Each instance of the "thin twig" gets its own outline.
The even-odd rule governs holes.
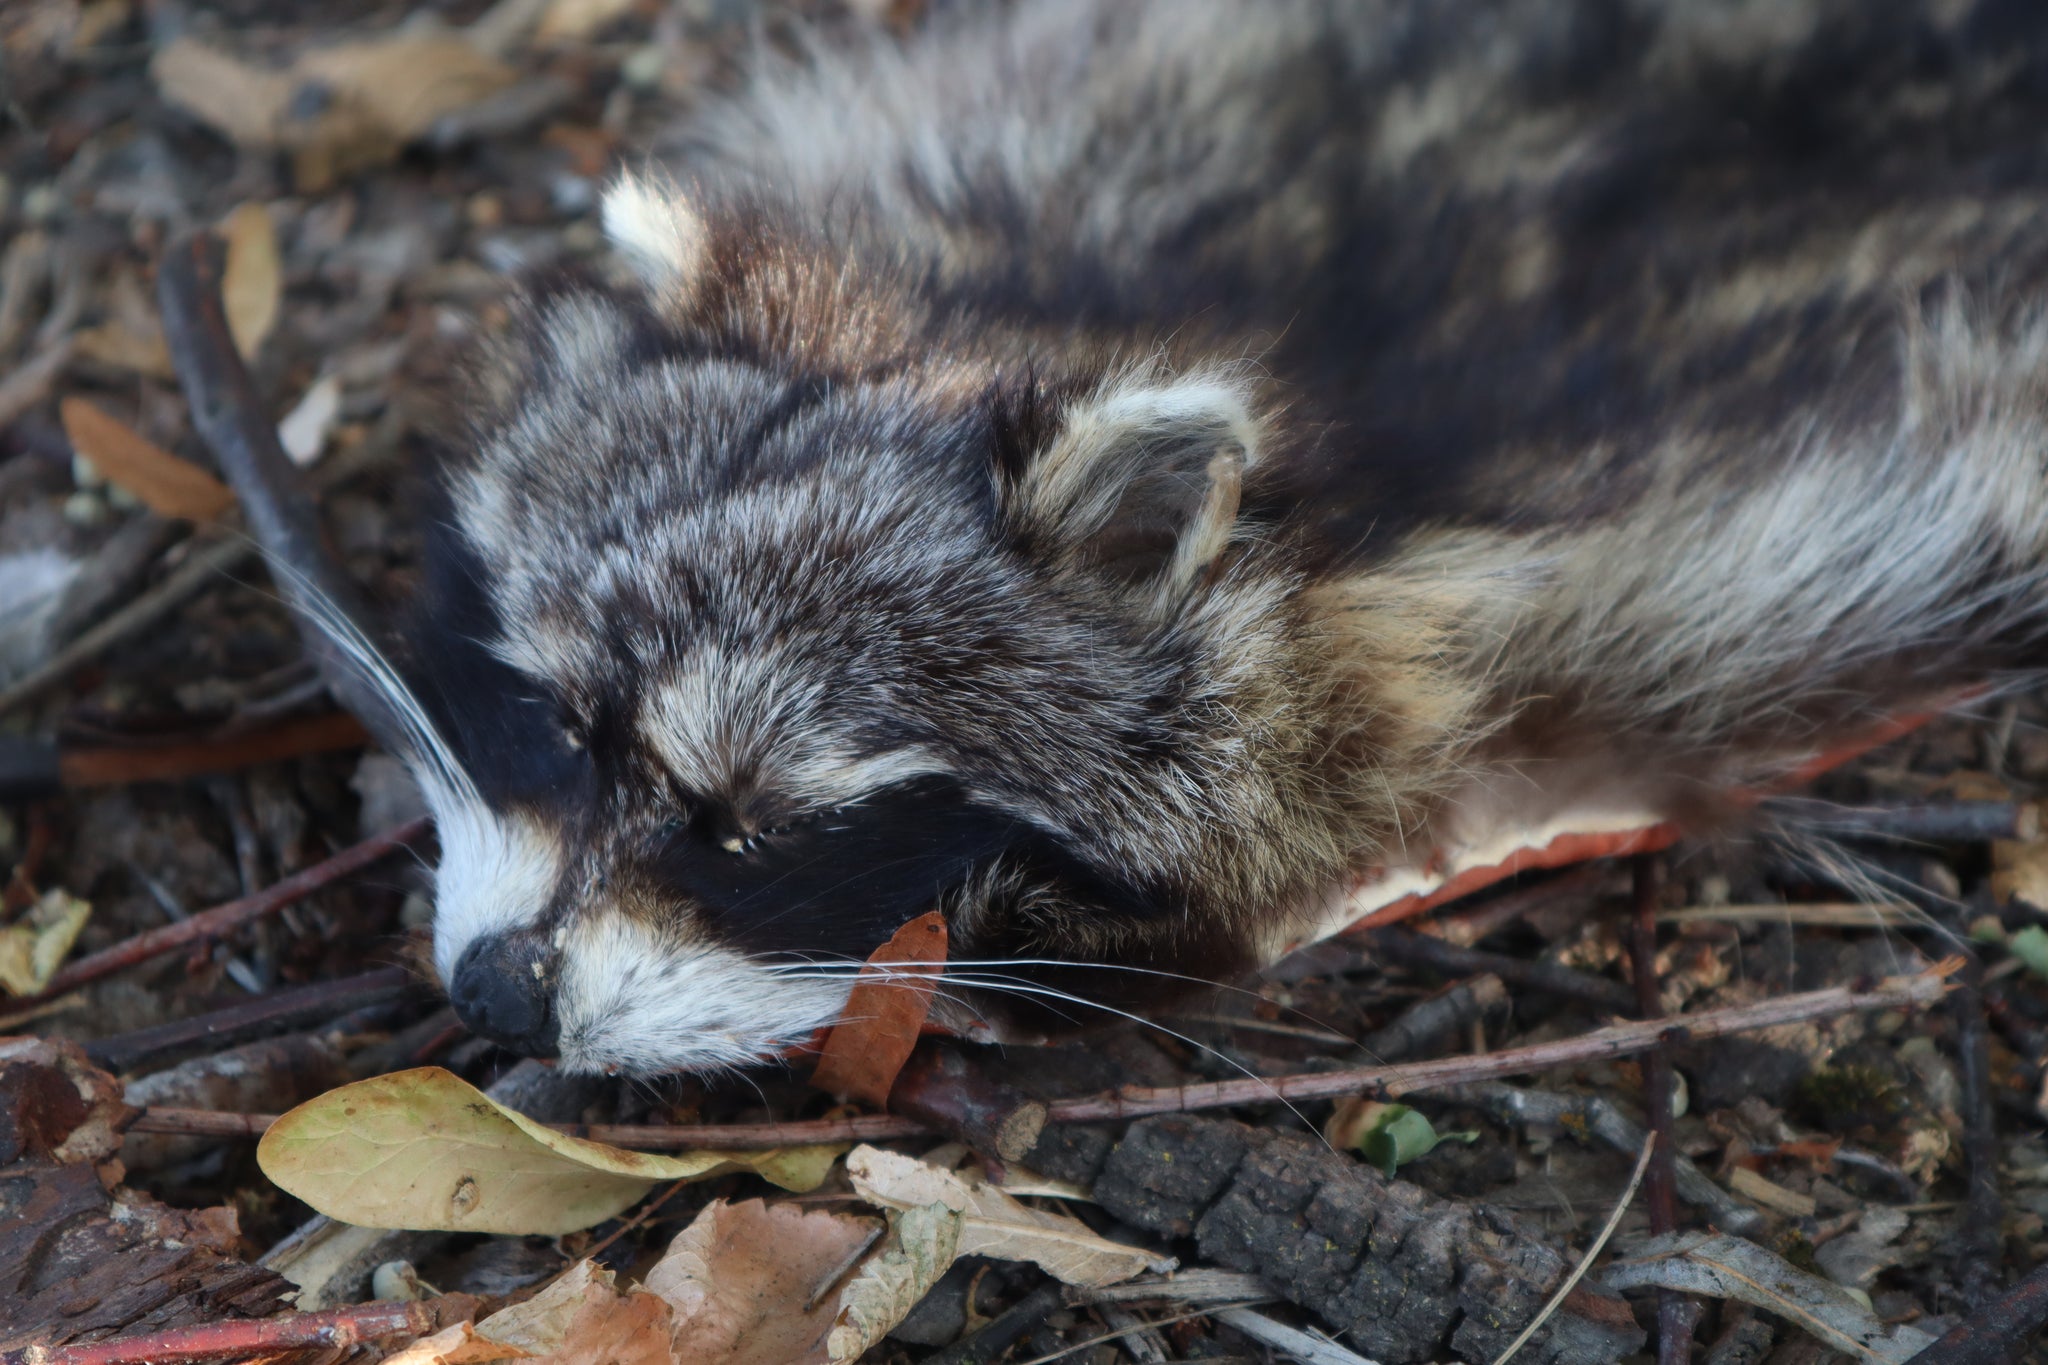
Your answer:
[[[385,857],[424,835],[431,821],[423,817],[375,835],[261,891],[194,914],[190,918],[142,933],[104,950],[73,962],[57,973],[42,993],[16,1001],[17,1005],[34,1004],[149,959],[221,937],[268,914],[272,914]]]
[[[1061,1306],[1063,1286],[1057,1281],[1049,1281],[1032,1291],[978,1330],[927,1358],[925,1365],[988,1365],[1006,1352],[1050,1313]]]
[[[1673,1094],[1674,1078],[1668,1047],[1660,1043],[1648,1050],[1641,1070],[1654,1156],[1649,1166],[1647,1195],[1652,1233],[1662,1235],[1677,1227]],[[1634,860],[1630,951],[1639,1013],[1645,1021],[1664,1017],[1656,959],[1656,913],[1663,883],[1661,864],[1655,855],[1645,855]],[[1686,1297],[1667,1289],[1658,1290],[1658,1358],[1661,1365],[1684,1365],[1690,1358],[1690,1345],[1696,1321],[1696,1307]]]
[[[1505,1365],[1555,1313],[1589,1270],[1614,1233],[1630,1205],[1650,1166],[1653,1153],[1659,1144],[1655,1131],[1647,1134],[1627,1185],[1604,1226],[1570,1273],[1537,1315],[1495,1360],[1492,1365]]]
[[[1763,814],[1790,821],[1802,831],[1842,838],[1918,844],[1953,843],[1981,843],[1993,840],[2032,839],[2041,831],[2038,811],[2029,803],[2009,801],[1961,801],[1883,806],[1845,806],[1814,799],[1780,797],[1763,803]]]
[[[2048,1262],[2042,1263],[1994,1302],[1976,1308],[1955,1328],[1914,1357],[1914,1365],[2004,1365],[2019,1358],[2019,1349],[2048,1324]]]
[[[231,1357],[241,1358],[300,1348],[332,1348],[339,1352],[371,1340],[401,1334],[416,1336],[437,1330],[440,1324],[433,1301],[407,1303],[377,1302],[346,1308],[253,1320],[236,1319],[133,1335],[84,1344],[52,1346],[32,1345],[0,1354],[0,1365],[153,1365]]]
[[[1402,929],[1386,929],[1369,934],[1368,941],[1377,956],[1405,966],[1426,968],[1458,976],[1485,973],[1541,992],[1578,999],[1613,1010],[1628,1010],[1636,1003],[1633,994],[1621,983],[1542,960],[1532,960],[1464,947],[1433,936]]]
[[[1959,1288],[1964,1301],[1974,1309],[1995,1295],[2005,1207],[1999,1184],[1999,1154],[1993,1104],[1993,1087],[1980,966],[1974,962],[1964,970],[1963,985],[1946,1003],[1956,1025],[1955,1041],[1961,1090],[1962,1145],[1967,1175],[1967,1214],[1956,1234]]]
[[[1869,929],[1923,924],[1925,914],[1901,903],[1866,902],[1862,903],[1768,903],[1686,907],[1659,911],[1657,918],[1660,923],[1682,924],[1700,922],[1738,924],[1776,924]]]
[[[257,554],[257,545],[238,534],[229,533],[222,538],[194,545],[188,557],[162,581],[72,640],[41,666],[0,692],[0,715],[36,699],[63,683],[73,672],[116,643],[143,630]]]
[[[1867,992],[1838,987],[1654,1021],[1625,1022],[1573,1038],[1479,1055],[1413,1063],[1169,1087],[1136,1087],[1048,1104],[1050,1122],[1093,1122],[1293,1099],[1314,1099],[1369,1092],[1388,1097],[1639,1053],[1663,1040],[1699,1040],[1790,1023],[1809,1022],[1861,1010],[1913,1008],[1941,1000],[1953,962],[1911,976],[1892,979]],[[929,1132],[927,1125],[891,1114],[863,1117],[731,1125],[550,1125],[574,1136],[644,1150],[761,1149],[794,1144],[887,1140]],[[135,1131],[259,1137],[273,1116],[151,1108],[134,1124]]]
[[[257,999],[182,1020],[120,1034],[84,1045],[93,1063],[116,1073],[194,1046],[225,1047],[285,1029],[317,1023],[342,1013],[392,999],[404,992],[414,979],[405,969],[392,966],[337,980],[270,992]]]

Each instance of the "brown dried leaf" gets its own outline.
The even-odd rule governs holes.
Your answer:
[[[392,157],[401,146],[427,132],[437,120],[498,92],[517,79],[514,70],[460,36],[444,32],[413,32],[307,51],[283,72],[254,66],[186,37],[164,46],[152,63],[152,75],[167,100],[183,107],[243,147],[293,150],[302,180],[310,173],[318,180]],[[300,99],[301,92],[317,92],[319,99]]]
[[[646,1278],[645,1287],[668,1302],[676,1314],[673,1350],[677,1360],[695,1365],[785,1365],[824,1358],[824,1341],[839,1312],[839,1296],[829,1292],[878,1234],[877,1220],[750,1199],[737,1205],[715,1200],[678,1236]]]
[[[668,1304],[656,1295],[636,1288],[620,1294],[611,1272],[584,1259],[530,1299],[495,1313],[477,1324],[477,1333],[491,1342],[512,1347],[544,1365],[675,1365],[669,1345],[673,1319]]]
[[[77,337],[77,351],[79,355],[112,368],[131,370],[154,378],[167,379],[175,377],[168,348],[160,332],[153,335],[136,333],[116,322],[108,322],[82,331]]]
[[[232,211],[223,225],[227,243],[221,290],[225,312],[236,349],[245,361],[252,360],[277,319],[282,289],[282,268],[275,229],[269,212],[261,203],[242,204]]]
[[[948,949],[944,916],[934,910],[908,922],[870,956],[858,975],[839,1022],[830,1033],[812,1077],[812,1085],[829,1093],[849,1096],[883,1107],[896,1079],[914,1048],[928,1013]]]
[[[426,133],[437,119],[485,99],[513,83],[518,73],[457,35],[424,33],[320,49],[303,54],[293,69],[298,81],[324,84],[341,100],[357,110],[382,134],[402,144]]]
[[[958,1254],[1031,1261],[1065,1283],[1098,1287],[1130,1278],[1149,1269],[1166,1270],[1174,1264],[1147,1251],[1100,1237],[1071,1215],[1031,1208],[998,1188],[908,1156],[863,1145],[848,1155],[846,1165],[856,1193],[872,1204],[900,1212],[927,1205],[939,1205],[964,1215],[958,1237]]]
[[[13,1067],[18,1082],[29,1067],[57,1071],[76,1096],[75,1105],[67,1095],[61,1104],[46,1095],[38,1098],[34,1118],[52,1136],[63,1134],[49,1153],[58,1163],[102,1162],[121,1149],[120,1130],[139,1112],[124,1103],[120,1082],[92,1065],[79,1045],[66,1040],[18,1036],[0,1038],[0,1072]]]
[[[100,474],[162,516],[200,521],[212,520],[234,503],[233,491],[210,473],[164,450],[84,399],[69,396],[60,403],[60,419],[74,451],[88,460]]]
[[[151,75],[167,101],[188,111],[235,142],[245,147],[268,148],[284,145],[284,125],[296,82],[290,74],[257,68],[195,40],[179,37],[162,48],[151,61]]]

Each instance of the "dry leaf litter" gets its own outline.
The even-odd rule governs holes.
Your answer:
[[[1494,1359],[1551,1298],[1619,1200],[1648,1130],[1644,1059],[1630,1056],[1427,1093],[1046,1128],[1020,1163],[928,1137],[645,1156],[546,1125],[798,1122],[836,1112],[793,1072],[654,1085],[559,1077],[464,1035],[426,984],[427,881],[411,859],[386,858],[221,934],[68,988],[65,966],[271,886],[421,812],[403,769],[348,738],[265,581],[178,393],[153,294],[154,263],[175,235],[207,227],[226,243],[225,312],[348,570],[379,600],[403,601],[417,571],[407,461],[449,428],[448,369],[462,342],[501,326],[508,273],[568,261],[610,270],[593,212],[603,178],[663,121],[724,79],[744,45],[797,17],[844,25],[916,23],[920,5],[781,0],[452,0],[445,4],[216,0],[14,0],[0,14],[0,644],[0,743],[61,737],[65,789],[0,807],[0,1224],[0,1352],[184,1332],[251,1334],[310,1312],[379,1313],[402,1327],[341,1350],[242,1350],[297,1360],[645,1362]],[[1643,1199],[1517,1360],[1648,1359],[1660,1289],[1689,1296],[1695,1346],[1709,1361],[1905,1360],[2048,1259],[2048,847],[2034,803],[2048,796],[2048,707],[2024,696],[1892,744],[1773,813],[1778,828],[1732,845],[1682,849],[1658,898],[1657,992],[1666,1012],[1693,1012],[1913,972],[1969,946],[1968,989],[1939,1010],[1848,1014],[1675,1049],[1677,1227],[1654,1234]],[[1431,930],[1321,946],[1149,1028],[1114,1027],[1081,1046],[975,1056],[979,1072],[1040,1101],[1111,1089],[1311,1072],[1569,1039],[1633,1010],[1626,870],[1600,866],[1502,890],[1439,915]],[[270,1116],[313,1102],[267,1134],[131,1129],[143,1110]]]

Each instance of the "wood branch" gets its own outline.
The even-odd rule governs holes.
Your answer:
[[[189,918],[144,933],[76,961],[59,971],[42,993],[16,1001],[17,1006],[38,1003],[147,960],[220,937],[285,908],[412,843],[426,833],[431,822],[423,817],[375,835],[263,890],[198,913]]]
[[[1021,1161],[1036,1143],[1048,1119],[1046,1104],[988,1076],[956,1046],[932,1041],[918,1050],[901,1070],[888,1097],[889,1109],[967,1143],[976,1151],[1013,1163]]]
[[[350,714],[333,712],[323,715],[296,718],[230,736],[204,737],[163,743],[63,748],[59,762],[62,781],[67,788],[169,780],[235,771],[256,765],[314,754],[361,748],[370,740],[363,726]]]
[[[68,643],[44,664],[0,691],[0,715],[38,698],[60,686],[71,674],[107,649],[150,626],[257,554],[257,546],[239,534],[225,531],[219,537],[194,543],[187,558],[153,587]]]
[[[192,1047],[229,1047],[272,1032],[313,1024],[341,1014],[398,997],[414,982],[411,972],[393,966],[338,980],[271,992],[259,998],[208,1013],[118,1035],[83,1045],[93,1063],[119,1073]]]
[[[1995,840],[2028,840],[2040,834],[2040,815],[2031,803],[2007,801],[1963,801],[1851,807],[1808,798],[1777,798],[1763,803],[1762,813],[1797,825],[1800,830],[1842,838],[1901,843],[1980,843]]]
[[[1382,1062],[1392,1062],[1416,1055],[1438,1051],[1466,1040],[1472,1026],[1490,1017],[1504,1015],[1510,1000],[1505,986],[1498,976],[1490,973],[1475,976],[1412,1005],[1383,1027],[1358,1040],[1359,1052]]]
[[[1648,1162],[1646,1197],[1652,1234],[1667,1234],[1677,1227],[1673,1071],[1668,1047],[1662,1041],[1648,1050],[1642,1068],[1644,1099],[1653,1146],[1644,1152]],[[1634,860],[1630,955],[1639,1013],[1646,1022],[1664,1018],[1656,960],[1656,914],[1663,886],[1662,866],[1655,855],[1645,855]],[[1659,1288],[1657,1350],[1659,1365],[1687,1365],[1699,1313],[1699,1304],[1674,1290]]]
[[[294,612],[304,646],[338,701],[394,752],[409,752],[412,734],[359,657],[334,636],[336,615],[374,646],[378,641],[359,591],[328,549],[315,503],[297,469],[280,445],[276,425],[236,349],[221,294],[223,246],[211,233],[196,233],[172,245],[159,265],[158,293],[165,332],[195,425],[235,491],[248,524],[272,566],[275,584]]]
[[[0,1365],[157,1365],[266,1354],[294,1348],[322,1348],[340,1351],[377,1339],[397,1335],[419,1336],[440,1329],[436,1305],[431,1300],[412,1303],[379,1302],[323,1312],[291,1314],[259,1320],[233,1320],[65,1346],[30,1346],[0,1354]]]
[[[1956,1327],[1914,1357],[1914,1365],[2004,1365],[2018,1359],[2021,1348],[2048,1324],[2048,1262],[2044,1262],[1993,1302],[1976,1308]]]
[[[1127,1087],[1107,1095],[1053,1103],[1049,1108],[1054,1122],[1086,1122],[1286,1100],[1329,1098],[1362,1092],[1388,1098],[1464,1083],[1641,1053],[1660,1041],[1683,1042],[1836,1016],[1860,1010],[1924,1007],[1940,1001],[1949,988],[1947,977],[1960,966],[1960,958],[1912,976],[1891,979],[1866,992],[1839,987],[1653,1021],[1628,1022],[1593,1031],[1579,1037],[1474,1056],[1338,1071],[1156,1088]]]
[[[1130,1087],[1103,1094],[1048,1103],[1048,1122],[1081,1123],[1288,1100],[1329,1098],[1363,1092],[1392,1097],[1566,1065],[1638,1054],[1662,1041],[1698,1040],[1791,1023],[1810,1022],[1862,1010],[1925,1007],[1943,999],[1955,961],[1912,976],[1891,979],[1865,992],[1839,987],[1664,1019],[1618,1024],[1574,1038],[1485,1054],[1395,1065],[1167,1087]],[[878,1116],[733,1125],[551,1125],[571,1135],[642,1150],[761,1149],[785,1145],[889,1140],[932,1131],[926,1123],[904,1116]],[[134,1130],[259,1137],[274,1116],[151,1109],[135,1122]]]

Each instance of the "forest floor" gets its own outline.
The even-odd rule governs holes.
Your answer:
[[[335,709],[225,500],[176,379],[154,291],[157,263],[180,234],[212,226],[229,243],[228,314],[347,569],[378,602],[405,602],[417,572],[416,465],[454,430],[453,357],[501,320],[510,276],[559,263],[607,264],[594,210],[603,180],[795,12],[830,24],[915,23],[916,3],[793,4],[783,0],[385,0],[14,0],[0,9],[0,923],[0,1036],[0,1072],[0,1360],[33,1345],[104,1345],[103,1361],[161,1358],[166,1332],[222,1330],[213,1359],[460,1361],[460,1325],[573,1285],[619,1334],[593,1345],[569,1305],[529,1353],[555,1360],[776,1359],[782,1339],[756,1323],[753,1347],[681,1347],[685,1308],[632,1293],[682,1233],[731,1217],[789,1218],[829,1273],[811,1295],[757,1288],[764,1312],[807,1322],[880,1228],[840,1166],[794,1204],[745,1171],[653,1190],[590,1227],[554,1235],[440,1231],[344,1236],[257,1166],[265,1118],[344,1085],[433,1064],[546,1121],[599,1126],[800,1125],[845,1116],[795,1068],[658,1084],[564,1079],[463,1032],[427,962],[432,850],[329,861],[423,813],[410,778]],[[1652,1359],[1661,1316],[1712,1363],[1898,1359],[1960,1325],[1993,1329],[2034,1302],[2011,1288],[2048,1261],[2048,836],[2048,706],[2021,695],[1926,725],[1771,809],[1761,833],[1522,880],[1403,928],[1327,943],[1154,1024],[1109,1026],[1068,1047],[951,1053],[1003,1114],[1051,1100],[1053,1123],[1017,1153],[932,1148],[973,1124],[881,1143],[1017,1190],[1003,1199],[1144,1252],[1114,1288],[1063,1285],[1019,1229],[928,1267],[864,1357],[870,1361],[1491,1358],[1619,1208],[1613,1241],[1523,1360]],[[1873,998],[1946,962],[1946,995],[1925,1007],[1828,1004],[1772,1026],[1399,1087],[1343,1078],[1391,1064],[1570,1045],[1639,1013],[1635,962],[1649,958],[1661,1011],[1709,1018],[1827,990]],[[1205,1103],[1207,1115],[1108,1120],[1087,1096],[1279,1076],[1340,1078],[1312,1098]],[[1729,1244],[1681,1240],[1713,1229],[1797,1274],[1746,1299],[1713,1271]],[[1675,1093],[1663,1151],[1639,1165],[1655,1094]],[[308,1311],[336,1312],[361,1337],[292,1335]],[[889,1244],[918,1249],[902,1209]],[[1363,1103],[1398,1092],[1413,1116]],[[230,926],[191,917],[233,903]]]

